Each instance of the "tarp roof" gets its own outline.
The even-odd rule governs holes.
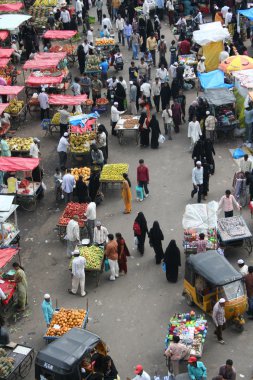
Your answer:
[[[212,23],[200,24],[199,26],[200,30],[194,31],[193,34],[193,40],[198,44],[202,46],[207,44],[211,42],[216,42],[225,40],[225,39],[230,37],[230,35],[227,28],[223,28],[220,22],[214,22]]]
[[[11,59],[12,58],[1,58],[0,61],[0,68],[2,68],[6,67]]]
[[[182,224],[184,229],[204,229],[217,228],[217,215],[218,203],[214,201],[204,204],[190,204],[186,205],[185,212],[183,216]]]
[[[3,41],[7,39],[9,35],[9,32],[7,31],[0,31],[0,40]]]
[[[237,11],[239,14],[247,18],[252,21],[253,19],[253,8],[248,9],[242,10]]]
[[[37,167],[39,165],[39,161],[41,161],[37,158],[33,158],[13,157],[0,157],[0,170],[3,171],[14,171],[12,172],[21,171],[30,171]]]
[[[83,95],[74,96],[72,95],[49,95],[49,104],[52,105],[70,105],[74,106],[75,105],[79,105],[87,99],[87,95],[85,94]]]
[[[210,105],[219,106],[223,105],[224,104],[231,104],[235,102],[236,100],[234,95],[232,92],[225,88],[218,88],[214,89],[208,89],[204,91],[204,96]]]
[[[0,86],[0,95],[18,95],[24,88],[24,86]]]
[[[241,86],[248,88],[253,89],[253,69],[250,69],[246,70],[236,71],[232,72],[232,74],[235,78],[239,80]]]
[[[14,51],[14,49],[8,48],[1,48],[0,51],[0,58],[7,58],[11,57],[11,56]]]
[[[195,271],[197,273],[202,276],[210,283],[217,286],[221,286],[238,280],[242,279],[242,275],[231,265],[225,257],[219,254],[215,251],[210,250],[210,251],[203,253],[199,253],[195,255],[190,255],[187,259],[187,264],[191,265]]]
[[[0,116],[9,105],[9,103],[0,103]]]
[[[77,31],[67,30],[49,30],[44,33],[43,38],[50,39],[55,39],[62,40],[69,39],[76,35],[77,33]]]
[[[49,76],[37,77],[31,74],[26,80],[26,84],[32,86],[37,86],[49,84],[60,84],[62,81],[65,75],[63,74],[60,76],[55,77]]]
[[[29,70],[29,69],[33,70],[35,69],[39,69],[43,70],[57,67],[58,63],[59,65],[60,59],[58,58],[48,58],[47,60],[43,59],[34,59],[26,61],[27,62],[23,65],[23,69],[25,70]]]
[[[3,248],[5,249],[0,249],[0,268],[2,268],[9,262],[10,262],[13,257],[18,254],[18,249],[14,248]]]
[[[206,89],[217,88],[229,88],[233,87],[233,85],[224,83],[224,72],[223,72],[220,70],[215,70],[207,73],[203,73],[198,75],[202,88]]]
[[[23,3],[21,2],[16,2],[18,3],[1,4],[0,5],[0,12],[16,12],[23,8]]]
[[[0,17],[0,30],[9,30],[9,31],[17,29],[20,25],[31,18],[31,16],[30,15],[14,14],[1,14]]]
[[[34,59],[36,60],[49,59],[53,58],[58,59],[64,59],[66,57],[67,53],[65,52],[39,52],[35,54]]]

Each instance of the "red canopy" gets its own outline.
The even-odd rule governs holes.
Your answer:
[[[22,7],[23,9],[23,3],[19,2],[18,3],[2,4],[0,4],[0,12],[16,12],[20,10]]]
[[[53,84],[60,84],[62,81],[65,75],[63,73],[61,76],[53,77],[49,76],[37,77],[31,74],[27,79],[26,82],[27,85],[32,86],[38,86],[46,84],[50,85]]]
[[[0,170],[3,171],[9,172],[24,171],[30,171],[37,167],[39,164],[39,159],[37,158],[33,158],[13,157],[0,157]]]
[[[17,95],[23,90],[24,86],[0,86],[0,95]]]
[[[0,249],[0,268],[2,268],[9,262],[10,262],[13,257],[13,256],[17,255],[19,250],[14,248],[3,248],[5,249]]]
[[[0,61],[0,68],[5,68],[8,64],[11,58],[1,58]]]
[[[0,103],[0,116],[9,105],[9,103]]]
[[[50,39],[66,40],[71,38],[77,34],[77,31],[69,30],[49,30],[44,33],[43,38]]]
[[[11,56],[14,51],[14,49],[8,48],[10,49],[6,48],[1,48],[0,51],[0,58],[7,58],[11,57]]]
[[[49,59],[53,58],[64,59],[67,55],[67,53],[65,52],[38,52],[40,53],[36,53],[34,57],[35,60]]]
[[[79,105],[87,99],[87,95],[85,94],[83,95],[74,96],[72,95],[49,95],[49,104],[54,105],[70,105],[74,106],[75,105]]]
[[[0,39],[1,41],[5,41],[8,37],[9,36],[9,32],[7,31],[0,31]]]
[[[23,69],[26,70],[32,69],[31,70],[37,69],[41,69],[43,70],[57,67],[58,63],[59,65],[60,59],[58,58],[54,58],[50,59],[48,58],[47,60],[43,59],[36,59],[25,61],[27,62],[23,65]]]

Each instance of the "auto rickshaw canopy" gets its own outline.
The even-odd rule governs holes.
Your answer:
[[[222,286],[242,279],[242,275],[229,263],[225,257],[217,253],[217,251],[211,250],[205,253],[191,254],[187,259],[187,264],[191,266],[195,272],[204,278],[210,283],[216,286]]]
[[[52,372],[63,374],[66,374],[72,371],[73,367],[77,365],[83,357],[86,352],[92,349],[100,342],[100,338],[96,335],[86,330],[78,328],[73,328],[64,335],[50,344],[39,352],[36,358],[36,365],[40,366],[45,368],[45,365],[52,370]]]

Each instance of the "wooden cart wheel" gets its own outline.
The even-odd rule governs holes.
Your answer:
[[[28,359],[25,359],[23,363],[22,362],[19,368],[19,375],[21,379],[22,379],[26,378],[29,373],[31,369],[32,364],[34,357],[34,352],[32,351],[27,358]]]
[[[37,201],[36,197],[32,197],[31,199],[21,200],[20,202],[20,206],[26,211],[34,211],[36,209]]]
[[[192,297],[189,293],[185,293],[185,296],[184,294],[186,302],[188,306],[192,306],[194,304],[193,301]]]

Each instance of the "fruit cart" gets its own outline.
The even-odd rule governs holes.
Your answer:
[[[25,345],[15,344],[14,348],[7,347],[7,346],[0,348],[0,380],[14,380],[23,379],[27,377],[31,369],[34,357],[34,349]]]
[[[8,86],[0,86],[0,95],[11,96],[15,96],[15,98],[11,99],[8,106],[5,110],[5,112],[9,114],[11,117],[12,122],[18,126],[23,122],[24,122],[26,118],[27,108],[23,100],[18,100],[17,96],[24,88],[24,86],[10,86],[6,85]]]
[[[101,49],[110,48],[114,46],[115,46],[115,39],[113,38],[109,38],[103,37],[105,38],[96,38],[95,41],[95,46],[101,48]]]
[[[67,52],[67,58],[69,62],[69,63],[73,64],[76,62],[77,58],[76,52],[77,48],[74,44],[73,46],[73,42],[77,37],[78,39],[78,35],[77,31],[69,30],[49,30],[44,33],[43,37],[44,39],[53,40],[68,40],[71,44],[53,46],[50,48],[50,52],[58,52],[63,51]]]
[[[99,114],[103,113],[107,113],[108,111],[109,106],[109,102],[107,98],[99,98],[97,99],[96,100],[96,105],[93,109],[93,112],[98,112]]]
[[[85,66],[85,73],[88,75],[96,75],[100,76],[101,72],[100,64],[101,60],[99,55],[89,55],[86,57]]]
[[[11,155],[14,156],[29,157],[31,144],[33,143],[33,137],[11,137],[6,140],[8,144],[11,151]]]
[[[80,232],[80,238],[82,238],[85,236],[86,228],[85,224],[86,220],[84,214],[85,213],[87,209],[87,204],[85,203],[81,203],[83,204],[73,202],[69,202],[65,208],[63,212],[58,221],[57,227],[58,231],[58,235],[60,240],[64,240],[64,238],[66,234],[66,229],[67,225],[70,220],[74,215],[78,215],[79,217],[78,224],[79,222]]]
[[[102,185],[102,191],[106,191],[107,187],[117,185],[121,185],[123,181],[123,173],[128,173],[129,167],[129,165],[125,163],[116,163],[114,164],[108,164],[104,165],[100,176],[100,182]]]
[[[124,115],[122,116],[121,116],[115,127],[116,132],[117,130],[117,135],[119,143],[119,144],[123,144],[123,139],[126,131],[131,131],[129,132],[135,133],[136,144],[138,145],[139,141],[139,126],[138,122],[139,120],[139,116]]]
[[[62,336],[74,327],[85,329],[87,325],[88,321],[89,310],[88,305],[88,301],[86,310],[84,309],[69,309],[61,308],[54,313],[52,320],[43,338],[47,343],[49,343],[57,339]]]
[[[14,195],[8,195],[0,194],[0,247],[7,247],[17,241],[19,241],[19,234],[20,232],[18,227],[17,218],[17,211],[18,205],[13,203],[14,199]]]
[[[100,282],[100,276],[103,271],[104,265],[104,247],[92,246],[78,246],[79,251],[81,256],[85,257],[86,260],[85,271],[86,272],[96,273],[96,286],[98,286]],[[69,265],[69,269],[71,269],[72,263],[73,258],[72,258]]]
[[[37,199],[43,194],[42,181],[36,182],[34,181],[32,176],[34,175],[35,170],[38,170],[40,160],[37,158],[10,157],[9,157],[0,157],[0,170],[6,172],[13,172],[18,173],[18,175],[23,175],[23,179],[21,180],[20,176],[18,176],[17,184],[17,188],[15,196],[16,201],[24,210],[31,211],[35,209],[37,204]],[[8,186],[3,184],[0,193],[1,194],[8,194]]]

